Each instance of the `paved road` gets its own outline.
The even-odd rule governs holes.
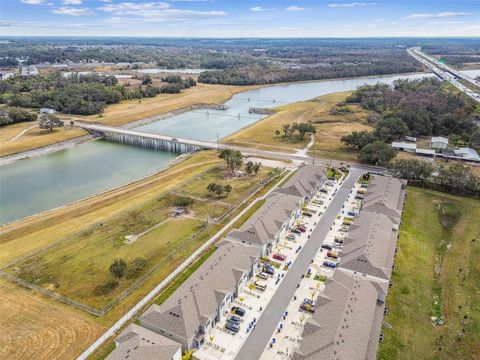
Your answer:
[[[310,265],[311,260],[318,251],[324,239],[348,195],[357,178],[363,171],[359,169],[352,169],[349,176],[339,190],[317,225],[313,231],[309,240],[305,245],[293,265],[287,273],[272,299],[257,322],[255,328],[245,342],[234,360],[252,360],[260,358],[276,328],[283,314],[294,295],[298,283],[300,282],[302,274],[306,273]]]

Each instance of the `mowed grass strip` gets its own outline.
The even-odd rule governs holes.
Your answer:
[[[480,294],[479,290],[480,278],[480,200],[458,197],[429,190],[409,187],[400,233],[396,266],[392,279],[393,285],[387,298],[388,314],[384,319],[392,328],[384,327],[385,341],[380,345],[378,360],[403,359],[480,359]],[[436,325],[432,317],[443,320],[444,325]]]

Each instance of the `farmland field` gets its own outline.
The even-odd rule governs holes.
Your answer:
[[[378,360],[403,359],[480,359],[480,298],[479,294],[480,274],[480,221],[480,200],[457,197],[429,190],[409,187],[400,233],[396,266],[392,279],[393,286],[390,290],[386,301],[390,312],[384,319],[392,328],[384,327],[385,341],[380,346]]]

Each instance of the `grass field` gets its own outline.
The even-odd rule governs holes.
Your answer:
[[[480,359],[480,294],[479,290],[480,278],[480,221],[480,200],[457,197],[429,190],[409,187],[400,233],[396,266],[392,279],[393,285],[387,298],[389,313],[384,319],[393,327],[389,329],[384,326],[385,341],[380,347],[378,356],[379,360],[406,359]],[[435,325],[431,317],[435,317],[444,321],[444,325]]]
[[[101,122],[107,125],[117,126],[155,115],[163,114],[196,105],[207,105],[220,103],[228,99],[236,93],[249,90],[256,86],[238,86],[216,85],[199,84],[194,87],[185,90],[179,94],[161,94],[153,98],[148,98],[140,100],[131,100],[107,106],[102,116],[73,116],[74,119],[92,122]],[[36,122],[26,122],[0,127],[0,157],[49,145],[88,134],[84,131],[76,128],[55,129],[51,134],[38,128],[33,129],[12,143],[10,140],[22,131],[36,124]]]
[[[225,182],[225,171],[223,165],[217,165],[177,185],[173,190],[178,190],[196,197],[190,213],[173,219],[170,215],[174,207],[172,200],[174,195],[164,195],[155,197],[139,206],[129,209],[101,222],[97,222],[85,229],[69,236],[58,244],[28,258],[13,264],[6,271],[26,281],[63,295],[97,309],[101,309],[116,299],[145,275],[160,266],[167,266],[180,250],[194,242],[198,246],[208,237],[210,225],[206,221],[209,216],[219,217],[228,210],[228,206],[208,198],[206,187],[209,182]],[[232,193],[222,200],[232,203],[242,198],[253,190],[259,182],[266,178],[267,169],[263,169],[257,176],[234,178],[229,181],[233,188]],[[128,265],[129,269],[124,279],[115,281],[109,271],[109,266],[116,259],[124,259]],[[147,262],[139,268],[133,264],[138,257]],[[139,237],[132,243],[126,242],[127,236]]]
[[[348,106],[351,112],[338,115],[330,115],[330,110],[338,103],[344,101],[350,92],[325,95],[308,101],[299,102],[275,108],[276,113],[253,125],[223,140],[227,143],[268,150],[276,150],[282,152],[292,152],[304,148],[311,139],[307,135],[302,141],[297,131],[291,139],[276,135],[274,131],[281,130],[283,124],[297,122],[312,122],[316,128],[315,143],[311,149],[310,154],[322,158],[329,158],[343,160],[356,160],[356,153],[343,145],[340,140],[342,136],[353,131],[369,130],[372,128],[366,124],[366,113],[360,107],[353,105]]]

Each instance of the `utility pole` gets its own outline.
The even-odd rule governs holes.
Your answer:
[[[216,133],[217,139],[217,151],[219,151],[219,133],[218,132]]]

